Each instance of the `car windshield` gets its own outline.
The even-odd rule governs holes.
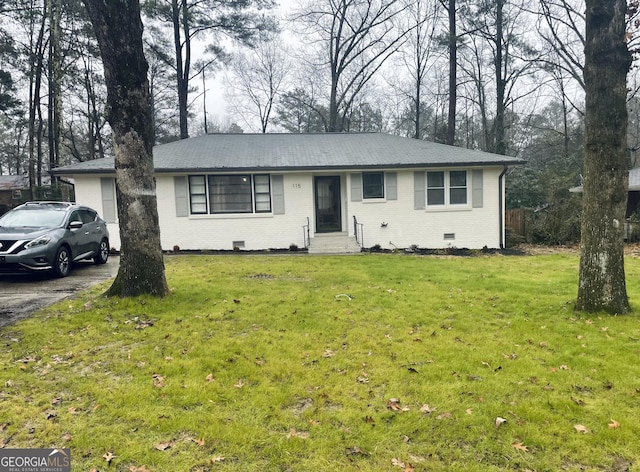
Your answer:
[[[59,227],[64,220],[66,212],[62,210],[48,209],[37,209],[19,209],[8,212],[0,218],[0,227],[31,227],[52,228]]]

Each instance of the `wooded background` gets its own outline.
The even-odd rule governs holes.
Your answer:
[[[246,0],[231,2],[219,0],[145,0],[141,2],[156,144],[211,132],[383,132],[520,157],[528,161],[528,165],[509,171],[506,205],[510,208],[544,209],[558,215],[556,228],[536,232],[536,242],[559,242],[579,237],[579,196],[569,194],[568,188],[581,185],[584,127],[584,0],[305,0],[280,7],[271,0]],[[112,155],[111,131],[105,120],[106,91],[99,50],[81,0],[19,0],[0,3],[0,174],[28,174],[31,188],[40,188],[48,169],[68,163]],[[629,167],[636,165],[640,123],[637,67],[629,75]],[[223,89],[227,106],[225,115],[207,113],[207,89],[214,80]],[[628,2],[628,47],[636,53],[638,14],[636,2]]]

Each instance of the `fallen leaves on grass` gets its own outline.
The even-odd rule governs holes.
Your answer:
[[[172,441],[165,441],[167,442],[162,442],[155,445],[154,448],[160,451],[164,451],[171,448],[174,444],[174,442]]]
[[[406,464],[402,461],[400,459],[394,458],[391,461],[392,466],[402,469],[406,472],[414,472],[414,467],[410,464]]]
[[[617,429],[620,427],[620,423],[617,421],[613,419],[611,419],[611,423],[608,424],[609,429]]]
[[[348,448],[346,449],[346,453],[348,456],[352,455],[356,455],[367,456],[370,454],[363,450],[358,446],[354,446],[353,448]]]
[[[221,456],[214,456],[210,458],[209,462],[213,464],[223,462],[225,459],[225,457]]]
[[[112,453],[114,452],[109,451],[102,456],[106,461],[108,465],[110,465],[114,458],[118,457]]]
[[[505,418],[501,417],[496,417],[495,422],[495,426],[497,427],[499,427],[508,421]]]
[[[152,472],[144,465],[138,467],[136,466],[131,466],[129,469],[130,472]]]
[[[430,414],[436,411],[437,408],[435,407],[431,407],[427,404],[424,404],[420,409],[419,411],[426,414]]]
[[[390,409],[388,410],[405,412],[410,411],[410,408],[406,407],[401,407],[400,404],[400,400],[396,398],[390,398],[387,403],[387,408]]]
[[[294,428],[291,428],[287,434],[287,439],[291,439],[291,438],[295,437],[303,439],[308,439],[310,435],[308,432],[302,431],[298,431]]]
[[[154,374],[152,378],[153,378],[153,386],[157,388],[161,388],[165,386],[165,378],[162,376],[158,374]]]
[[[515,449],[524,452],[529,452],[529,448],[521,443],[513,443],[512,446]]]
[[[581,424],[576,424],[575,426],[574,424],[574,429],[579,433],[585,434],[589,432],[588,428]]]
[[[325,358],[330,358],[335,356],[335,352],[329,349],[327,349],[323,352],[322,357]]]

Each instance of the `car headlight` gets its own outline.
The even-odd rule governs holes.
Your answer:
[[[43,246],[47,244],[51,241],[51,237],[48,235],[44,235],[33,240],[26,244],[24,247],[28,249],[40,246]]]

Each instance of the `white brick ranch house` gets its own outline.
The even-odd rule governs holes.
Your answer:
[[[379,133],[328,134],[223,134],[205,135],[154,147],[154,161],[162,248],[169,251],[176,246],[183,250],[259,250],[309,247],[309,252],[345,252],[363,247],[406,248],[416,245],[421,248],[502,248],[504,244],[504,180],[507,167],[524,163],[516,158]],[[94,207],[109,224],[112,246],[119,250],[120,240],[116,208],[114,158],[106,158],[56,168],[51,173],[74,180],[76,201]]]

